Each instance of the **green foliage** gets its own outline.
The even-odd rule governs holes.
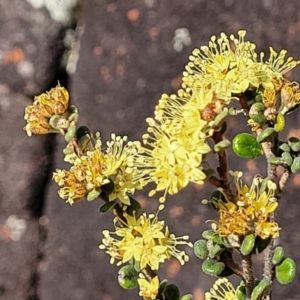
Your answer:
[[[259,143],[253,135],[246,133],[240,133],[235,136],[232,142],[232,148],[234,153],[240,157],[245,158],[254,158],[259,156],[263,153],[261,145]]]
[[[225,268],[225,264],[214,259],[206,259],[202,264],[202,269],[204,273],[213,276],[217,276],[221,274],[224,270]]]
[[[276,132],[274,128],[268,128],[266,129],[261,133],[257,136],[257,141],[258,143],[262,143],[269,140],[273,138],[274,134],[276,134]]]
[[[252,292],[251,299],[252,300],[259,300],[266,290],[270,287],[271,283],[269,280],[264,278],[260,281],[259,282],[255,287]]]
[[[284,250],[282,246],[277,246],[274,250],[272,260],[273,265],[277,265],[281,263],[284,257]]]
[[[99,212],[104,213],[110,210],[116,205],[117,201],[110,201],[106,203],[99,207]]]
[[[255,245],[255,237],[253,233],[249,233],[244,237],[240,248],[241,252],[243,255],[247,255],[251,253]]]
[[[202,259],[206,259],[208,256],[209,250],[208,252],[207,243],[205,240],[199,240],[194,243],[194,253],[198,258]]]
[[[295,279],[296,271],[296,264],[294,260],[290,258],[285,258],[280,264],[275,267],[275,274],[276,278],[280,284],[286,285],[293,281],[294,277]]]
[[[164,294],[164,299],[167,300],[178,300],[180,298],[180,294],[179,290],[177,286],[173,284],[169,284],[165,287]]]
[[[126,265],[121,268],[118,273],[118,281],[121,287],[125,289],[134,289],[138,287],[138,283],[137,281],[138,277],[138,273],[134,267],[133,265]]]
[[[99,188],[94,188],[94,189],[90,191],[87,195],[87,200],[89,201],[93,201],[99,197],[101,193],[101,189]]]

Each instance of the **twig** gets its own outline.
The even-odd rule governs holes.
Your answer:
[[[274,245],[274,240],[272,239],[267,247],[264,252],[264,262],[263,277],[267,279],[271,282],[273,281],[274,277],[274,271],[273,267],[272,260]],[[274,181],[276,177],[276,166],[270,163],[270,159],[276,156],[274,154],[272,151],[272,143],[268,141],[262,143],[262,147],[266,158],[267,160],[267,172],[268,178]],[[271,213],[269,219],[270,217],[270,221],[274,221],[275,217],[274,213]],[[266,300],[271,299],[270,293],[269,295],[264,296],[263,299]],[[256,134],[260,134],[262,131],[262,129],[258,129]]]
[[[291,172],[287,169],[285,169],[280,179],[278,186],[279,193],[281,193],[285,187],[289,178]]]
[[[247,255],[242,255],[241,253],[242,262],[242,266],[244,277],[245,286],[246,292],[246,300],[250,300],[251,296],[254,286],[254,280],[252,264],[251,254]]]
[[[217,170],[220,176],[221,185],[223,189],[224,194],[226,195],[228,200],[232,202],[235,202],[235,196],[233,193],[228,176],[228,167],[227,154],[225,150],[221,151],[217,153],[218,156],[219,166]],[[216,144],[222,141],[223,137],[221,133],[216,131],[215,131],[212,137],[215,143]]]

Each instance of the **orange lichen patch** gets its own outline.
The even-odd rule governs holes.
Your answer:
[[[124,75],[124,64],[122,63],[118,63],[120,64],[117,64],[116,70],[116,74],[119,76],[123,77]]]
[[[254,160],[248,160],[246,164],[247,166],[248,171],[250,171],[252,173],[258,173],[258,170],[256,164]]]
[[[3,53],[2,60],[5,63],[12,63],[16,64],[24,60],[25,59],[25,55],[23,51],[20,47],[14,47],[8,51]]]
[[[11,240],[11,231],[8,226],[4,225],[1,225],[0,228],[0,240],[7,242]]]
[[[113,78],[111,75],[110,70],[108,67],[104,66],[103,65],[100,69],[100,72],[104,81],[109,83],[112,82]]]
[[[195,299],[200,300],[204,300],[204,291],[200,288],[195,288],[193,292],[194,298]]]
[[[111,3],[107,5],[106,9],[108,13],[112,13],[116,11],[117,6],[115,4]]]
[[[172,278],[176,276],[179,272],[181,268],[181,266],[179,262],[177,261],[179,260],[172,260],[169,265],[167,269],[167,273],[168,277]]]
[[[125,46],[123,45],[119,45],[117,49],[117,54],[120,56],[124,56],[126,54],[127,50]]]
[[[300,129],[291,129],[288,134],[288,138],[300,136]]]
[[[199,216],[193,216],[191,220],[191,224],[195,227],[199,226],[201,222],[201,217]]]
[[[293,184],[297,186],[300,186],[300,174],[295,174],[293,177]]]
[[[101,46],[98,46],[94,47],[93,51],[95,55],[102,55],[103,51],[103,48]]]
[[[140,14],[139,10],[135,9],[132,9],[128,11],[127,14],[127,18],[132,22],[136,22],[139,18]]]
[[[172,79],[171,84],[171,85],[174,90],[178,90],[180,88],[182,81],[182,76],[181,74],[176,77]]]
[[[113,300],[113,298],[109,295],[108,294],[104,294],[102,299],[105,300]]]
[[[150,28],[149,33],[150,37],[152,40],[156,40],[158,36],[160,31],[159,28],[155,27],[151,27],[153,28]]]
[[[175,218],[180,216],[183,215],[184,211],[184,208],[181,206],[174,206],[170,209],[169,214],[171,218]]]
[[[148,205],[147,200],[144,196],[139,196],[138,195],[137,200],[140,204],[143,209],[148,206],[147,205],[147,203]]]

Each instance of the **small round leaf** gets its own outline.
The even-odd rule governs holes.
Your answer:
[[[276,278],[280,284],[284,284],[284,285],[288,284],[294,280],[296,273],[296,264],[294,260],[290,258],[285,258],[279,265],[275,267],[275,272]]]
[[[138,280],[137,282],[138,277],[138,273],[135,269],[133,265],[126,265],[121,268],[118,273],[118,281],[121,287],[122,287],[125,289],[133,289],[138,287]]]
[[[216,276],[222,273],[222,272],[225,268],[225,264],[216,260],[212,259],[208,259],[203,262],[202,267],[203,272],[207,274],[212,276]]]
[[[259,144],[254,136],[250,134],[244,133],[242,133],[235,136],[232,142],[232,148],[235,154],[239,156],[239,157],[248,158],[254,158],[261,155],[263,153],[261,145]]]
[[[248,233],[244,238],[242,244],[240,248],[241,252],[243,255],[247,255],[251,253],[254,247],[255,243],[255,237],[253,233]]]
[[[282,246],[277,246],[274,250],[272,260],[273,265],[277,265],[280,264],[284,257],[284,250]]]
[[[198,258],[202,259],[206,259],[208,256],[209,250],[208,252],[207,243],[205,240],[199,240],[194,243],[194,253]]]

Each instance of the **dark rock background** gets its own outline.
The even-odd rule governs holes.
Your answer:
[[[23,118],[25,106],[31,103],[33,96],[48,90],[59,81],[70,90],[72,101],[80,110],[80,123],[89,126],[92,131],[100,130],[104,140],[108,140],[111,132],[139,140],[146,127],[145,118],[152,115],[153,108],[162,93],[170,93],[176,91],[180,85],[180,77],[189,54],[194,48],[207,43],[211,36],[220,32],[235,33],[240,29],[246,29],[248,39],[256,43],[259,50],[267,52],[270,45],[278,50],[285,48],[291,56],[299,58],[300,16],[300,2],[294,0],[286,2],[275,0],[250,1],[240,0],[209,1],[205,0],[170,1],[148,0],[119,1],[99,0],[84,1],[73,11],[73,18],[66,21],[56,21],[45,7],[35,8],[31,5],[34,1],[2,0],[0,4],[0,220],[0,300],[81,300],[85,299],[94,300],[140,299],[135,291],[123,291],[116,282],[118,268],[109,264],[109,257],[98,249],[103,228],[112,228],[111,216],[98,214],[99,203],[82,201],[71,207],[58,198],[56,185],[51,182],[51,175],[55,168],[64,166],[61,151],[65,144],[60,136],[35,136],[28,138],[22,128],[25,124]],[[175,197],[168,198],[166,209],[159,216],[166,219],[172,231],[178,235],[189,233],[193,242],[199,238],[203,229],[209,227],[205,220],[213,218],[213,213],[206,207],[200,204],[200,200],[209,195],[209,188],[191,186]],[[285,247],[286,253],[300,263],[298,247],[300,240],[298,229],[300,211],[297,194],[300,178],[297,174],[291,180],[285,192],[277,218],[282,230],[280,242]],[[203,299],[203,292],[209,289],[213,279],[201,273],[201,263],[191,255],[191,261],[182,269],[174,259],[166,264],[159,274],[180,286],[182,293],[193,293],[198,300]],[[298,284],[300,272],[290,286],[275,286],[273,299],[299,299]],[[187,28],[192,42],[175,51],[174,44],[175,31],[179,28]],[[288,122],[289,134],[300,136],[298,118],[295,112]],[[253,161],[244,166],[247,175],[258,172],[265,174],[260,161]],[[146,201],[146,193],[138,196],[147,211],[154,211],[157,204],[154,198]],[[288,75],[300,81],[299,67]],[[63,56],[71,53],[66,73]],[[78,20],[74,42],[70,33]],[[262,258],[257,257],[258,270]],[[233,126],[238,129],[238,118]]]

